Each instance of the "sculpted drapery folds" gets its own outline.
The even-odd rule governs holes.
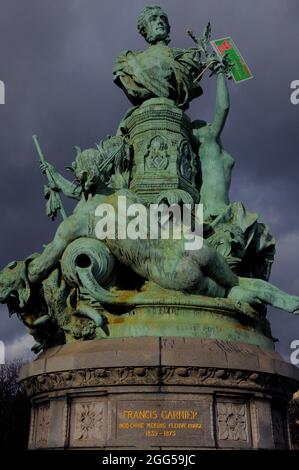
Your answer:
[[[133,105],[139,105],[148,99],[156,97],[163,97],[171,99],[177,104],[179,108],[186,109],[191,101],[202,94],[202,89],[198,82],[194,81],[200,72],[202,68],[200,63],[199,54],[196,49],[183,50],[177,49],[172,49],[165,45],[161,44],[150,46],[146,51],[134,53],[130,51],[126,51],[118,57],[114,70],[114,77],[115,83],[123,89]]]

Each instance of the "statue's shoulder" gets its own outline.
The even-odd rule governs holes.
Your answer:
[[[130,60],[135,59],[141,56],[146,51],[138,51],[124,50],[117,56],[115,62],[113,70],[114,73],[126,66],[130,63]]]
[[[116,61],[117,61],[121,59],[127,58],[129,56],[138,56],[143,54],[146,53],[146,49],[145,51],[140,51],[124,50],[117,56]]]

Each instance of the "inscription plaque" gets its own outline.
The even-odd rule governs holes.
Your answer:
[[[199,399],[183,400],[167,400],[156,399],[144,401],[140,400],[119,400],[117,406],[117,438],[122,440],[141,443],[144,442],[153,447],[158,445],[169,446],[174,446],[178,444],[185,446],[200,447],[208,447],[213,445],[212,438],[212,424],[211,420],[212,412],[212,405],[210,397],[203,397]]]

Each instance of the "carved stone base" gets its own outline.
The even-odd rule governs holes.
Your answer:
[[[290,446],[287,404],[299,384],[299,370],[283,361],[277,353],[253,345],[204,339],[169,337],[137,338],[95,340],[70,344],[50,349],[22,369],[21,379],[32,402],[29,449],[73,449],[77,448],[136,449],[214,449],[218,448],[243,449],[284,449]]]

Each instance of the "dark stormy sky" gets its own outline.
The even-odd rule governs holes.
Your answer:
[[[6,105],[0,105],[0,157],[1,161],[0,202],[0,267],[14,259],[23,259],[51,240],[58,224],[48,220],[44,213],[43,186],[45,180],[39,169],[38,161],[31,139],[32,134],[38,133],[46,158],[62,171],[74,158],[73,146],[89,147],[105,135],[114,133],[121,118],[130,105],[123,93],[112,82],[112,69],[115,58],[124,49],[136,50],[145,48],[144,40],[137,34],[136,21],[140,9],[149,2],[140,0],[0,0],[0,79],[6,84]],[[262,220],[268,224],[277,240],[277,253],[271,280],[285,290],[299,295],[299,187],[298,183],[299,171],[299,105],[295,106],[290,103],[290,82],[299,78],[299,1],[295,0],[165,0],[160,2],[169,15],[173,47],[187,47],[192,45],[185,29],[190,28],[199,33],[210,19],[214,38],[231,35],[254,73],[254,79],[238,85],[230,83],[231,113],[223,135],[224,146],[236,159],[231,194],[232,201],[243,201],[248,209],[259,212]],[[6,306],[0,306],[0,339],[5,341],[9,357],[28,353],[31,340],[22,324],[14,317],[9,320]],[[277,348],[288,359],[290,352],[290,341],[299,338],[299,318],[272,308],[269,312],[274,336],[280,339]],[[204,96],[194,101],[188,112],[191,118],[212,119],[214,105],[215,83],[213,78],[203,80]]]

